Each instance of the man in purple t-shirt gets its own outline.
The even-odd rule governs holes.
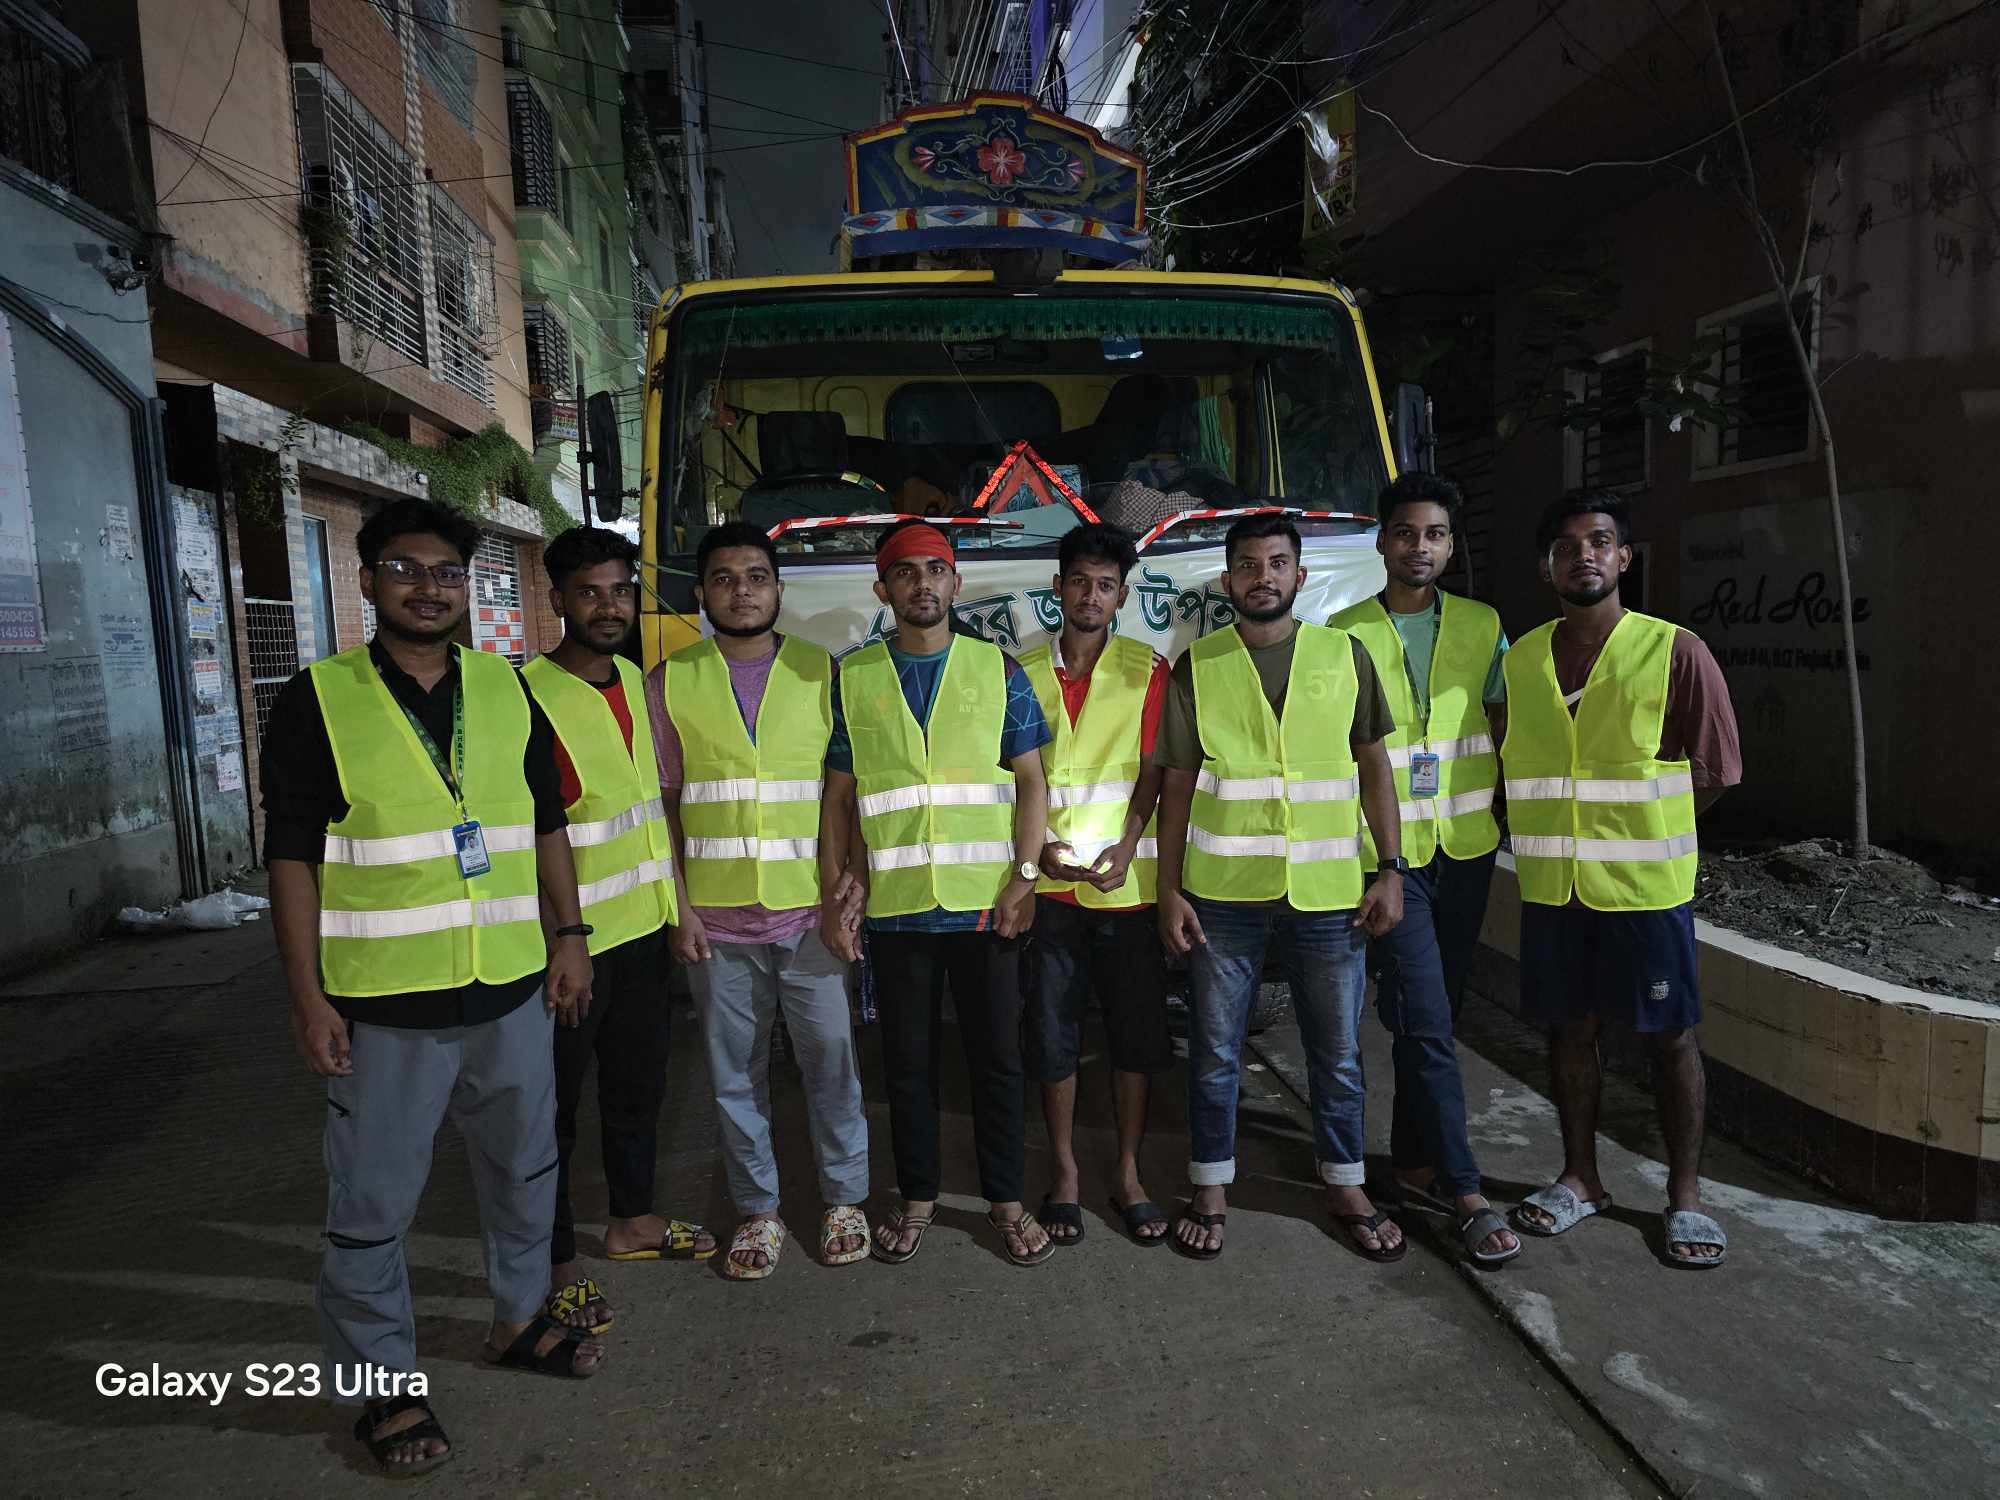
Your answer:
[[[826,740],[803,753],[793,733],[775,747],[785,766],[764,767],[757,726],[768,693],[800,694],[796,699],[779,698],[787,725],[818,719],[831,735],[831,663],[822,649],[775,632],[782,591],[777,552],[761,529],[734,521],[708,531],[698,548],[696,598],[714,633],[656,666],[646,679],[648,709],[672,838],[680,922],[670,930],[671,951],[688,968],[715,1093],[727,1184],[742,1219],[729,1250],[726,1272],[734,1279],[761,1279],[775,1269],[788,1230],[779,1215],[779,1177],[773,1152],[767,1077],[770,1034],[780,1005],[801,1070],[825,1210],[818,1235],[821,1258],[830,1265],[851,1264],[868,1256],[868,1224],[860,1206],[869,1192],[867,1133],[846,992],[846,965],[824,945],[819,902],[776,910],[753,899],[764,887],[743,871],[777,855],[771,846],[803,842],[759,838],[753,817],[749,836],[685,838],[682,803],[732,804],[819,793],[793,773],[805,761],[823,765]],[[817,849],[800,853],[818,890]],[[747,791],[741,768],[758,761],[757,784]],[[755,843],[755,852],[722,848]],[[728,717],[731,697],[741,726]],[[858,927],[859,901],[849,916]],[[726,905],[712,894],[727,889]]]

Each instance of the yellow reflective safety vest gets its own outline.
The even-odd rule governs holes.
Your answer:
[[[887,644],[872,642],[841,662],[841,704],[852,750],[861,824],[870,870],[867,916],[888,917],[932,910],[974,911],[992,907],[1016,863],[1013,830],[1014,776],[998,764],[1005,722],[1006,668],[999,648],[970,636],[953,635],[927,728],[919,725],[907,705]]]
[[[1498,778],[1498,762],[1483,699],[1501,629],[1498,614],[1485,604],[1438,591],[1439,617],[1430,670],[1428,716],[1416,698],[1401,636],[1381,601],[1372,597],[1339,612],[1327,623],[1347,631],[1368,649],[1397,726],[1385,745],[1395,775],[1401,823],[1402,855],[1413,868],[1429,865],[1439,847],[1452,859],[1471,859],[1498,847],[1499,831],[1491,810]],[[1437,795],[1415,798],[1411,788],[1411,753],[1426,751],[1438,757]],[[1376,869],[1377,852],[1365,823],[1361,830],[1363,870]]]
[[[1551,645],[1556,621],[1540,627],[1513,645],[1503,662],[1509,708],[1502,755],[1513,853],[1523,900],[1542,905],[1567,905],[1573,894],[1590,908],[1618,911],[1662,910],[1692,901],[1698,856],[1690,762],[1659,760],[1676,625],[1629,610],[1621,617],[1589,674],[1573,717],[1558,682]]]
[[[1090,867],[1123,835],[1125,819],[1140,772],[1143,713],[1155,655],[1144,641],[1112,635],[1091,673],[1090,686],[1077,722],[1072,726],[1054,669],[1056,644],[1052,639],[1019,658],[1056,738],[1044,751],[1048,785],[1048,840],[1070,844],[1080,866]],[[1154,903],[1157,889],[1156,815],[1150,818],[1122,886],[1108,894],[1085,882],[1066,882],[1043,877],[1037,890],[1073,893],[1079,905],[1106,910]]]
[[[586,944],[593,955],[653,932],[677,918],[670,841],[641,674],[623,657],[613,657],[632,724],[631,749],[601,691],[543,656],[530,662],[523,675],[556,731],[579,779],[580,795],[568,808],[568,836],[574,859],[583,921],[594,928]]]
[[[832,731],[832,658],[825,649],[788,635],[780,643],[758,711],[754,744],[733,690],[728,662],[712,639],[695,642],[666,659],[662,677],[663,696],[682,746],[684,771],[679,803],[685,880],[691,902],[700,907],[731,908],[757,904],[774,911],[811,907],[819,904],[818,835],[825,757]]]
[[[523,766],[530,725],[530,705],[511,664],[503,658],[455,648],[463,697],[464,744],[437,748],[462,767],[462,812],[363,645],[317,661],[310,670],[348,812],[328,829],[320,875],[320,960],[323,986],[330,994],[363,997],[459,988],[475,981],[497,985],[537,971],[546,963],[535,858],[534,804]],[[453,830],[466,816],[479,821],[490,865],[488,873],[467,879],[460,871]]]
[[[1359,905],[1364,883],[1360,859],[1358,770],[1349,744],[1358,690],[1350,639],[1342,630],[1299,622],[1282,718],[1273,714],[1247,649],[1233,624],[1201,638],[1190,647],[1198,731],[1204,755],[1192,802],[1182,878],[1183,890],[1208,899],[1243,902],[1286,898],[1299,911],[1344,910]]]

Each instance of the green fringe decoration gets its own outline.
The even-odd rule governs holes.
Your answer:
[[[769,348],[829,342],[909,342],[933,344],[1002,339],[1070,341],[1111,337],[1249,344],[1323,350],[1340,337],[1348,318],[1340,308],[1266,299],[1251,301],[1158,294],[1025,297],[1002,295],[974,297],[855,297],[696,308],[686,314],[678,339],[695,356],[716,357],[728,348]]]

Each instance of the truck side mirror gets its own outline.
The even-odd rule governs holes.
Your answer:
[[[587,398],[585,416],[585,434],[588,440],[591,460],[590,491],[597,519],[605,523],[615,522],[622,515],[624,500],[623,489],[621,435],[615,399],[610,391],[596,391]]]
[[[1436,472],[1436,436],[1431,400],[1422,386],[1405,383],[1394,388],[1391,418],[1391,433],[1399,472]]]

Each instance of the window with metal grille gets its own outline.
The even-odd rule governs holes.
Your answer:
[[[565,229],[574,233],[573,202],[573,170],[565,157],[560,162],[558,173],[558,218]]]
[[[1728,413],[1721,425],[1698,430],[1697,469],[1722,468],[1742,464],[1774,464],[1806,459],[1812,452],[1812,423],[1808,385],[1800,369],[1778,299],[1767,296],[1701,321],[1699,333],[1720,333],[1721,345],[1712,366],[1719,384],[1715,399]],[[1818,343],[1818,287],[1816,282],[1791,301],[1790,311],[1811,361],[1816,364]]]
[[[493,243],[443,190],[434,184],[429,187],[433,264],[442,357],[441,377],[490,408],[495,405],[493,376],[488,361],[488,345],[494,330]]]
[[[528,78],[508,78],[507,83],[509,114],[509,138],[515,205],[554,211],[558,206],[558,161],[553,117]]]
[[[568,392],[572,354],[569,333],[562,320],[542,302],[524,303],[524,333],[531,395],[546,398]]]
[[[40,177],[75,192],[78,188],[76,88],[72,71],[27,33],[0,18],[0,155],[21,164]]]
[[[1642,487],[1649,481],[1650,433],[1648,418],[1636,406],[1647,394],[1650,365],[1650,348],[1616,351],[1599,359],[1594,368],[1569,374],[1567,386],[1571,400],[1583,404],[1589,425],[1568,430],[1567,486],[1618,489]]]
[[[649,267],[634,257],[631,267],[631,296],[633,304],[633,316],[642,356],[645,352],[650,331],[650,319],[660,297],[660,291]]]
[[[294,603],[288,599],[244,598],[247,654],[251,671],[256,734],[259,747],[263,742],[271,708],[283,686],[300,668]]]
[[[524,610],[522,606],[517,546],[513,541],[483,532],[474,553],[470,608],[474,648],[505,656],[517,666],[525,663],[526,653]]]
[[[295,64],[293,69],[296,124],[305,194],[313,311],[336,314],[419,364],[427,364],[422,292],[418,173],[396,140],[319,64]]]
[[[501,61],[504,67],[520,68],[525,66],[525,50],[518,33],[514,28],[503,25],[501,29],[502,53]]]
[[[411,7],[415,25],[416,55],[420,72],[449,111],[468,131],[473,128],[473,103],[477,77],[477,59],[460,24],[457,0],[414,0]]]

